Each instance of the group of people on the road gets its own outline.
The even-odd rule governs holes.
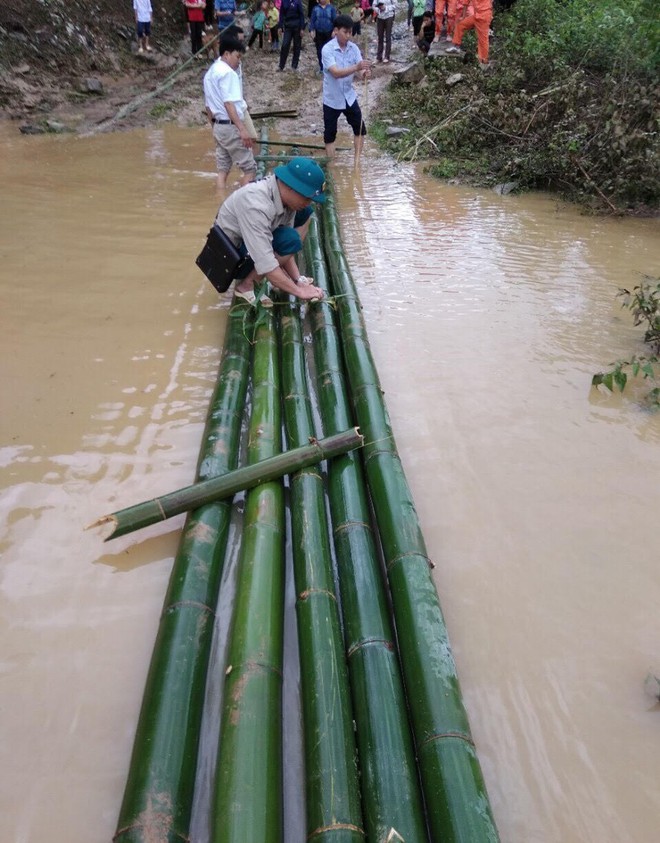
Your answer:
[[[254,15],[252,33],[246,46],[243,30],[234,23],[235,0],[213,0],[216,13],[225,19],[218,50],[219,56],[204,76],[205,105],[215,138],[218,188],[225,188],[232,165],[241,170],[241,187],[224,200],[215,222],[244,257],[236,276],[235,294],[253,304],[255,300],[254,282],[265,276],[274,287],[302,299],[321,299],[324,293],[300,273],[295,261],[295,252],[300,251],[309,224],[312,202],[324,202],[324,173],[311,158],[299,157],[277,167],[272,175],[255,182],[257,166],[253,151],[255,139],[242,87],[241,58],[267,28],[269,11],[278,0],[263,0]],[[396,0],[376,0],[368,18],[363,4],[369,0],[356,0],[353,14],[339,14],[330,0],[316,0],[309,15],[309,30],[314,39],[323,85],[322,96],[325,150],[329,160],[334,157],[338,123],[342,114],[353,131],[355,163],[358,163],[367,131],[353,81],[369,77],[372,66],[352,39],[366,20],[375,18],[377,29],[377,62],[389,62]],[[412,26],[414,36],[428,46],[443,36],[452,42],[447,51],[458,50],[464,33],[471,28],[477,29],[480,62],[487,62],[489,29],[492,16],[492,0],[409,0],[408,26]],[[302,0],[280,0],[278,31],[282,31],[279,70],[283,70],[293,46],[292,68],[297,69],[305,23]],[[268,297],[260,296],[261,304],[272,304]],[[188,5],[203,0],[183,0]]]
[[[219,42],[219,57],[204,75],[204,91],[206,111],[213,130],[216,148],[217,188],[225,188],[228,174],[233,164],[241,170],[241,184],[245,185],[255,179],[256,163],[253,153],[255,137],[251,130],[249,114],[243,93],[241,60],[247,49],[242,29],[234,24],[226,29]],[[355,157],[358,162],[363,146],[366,128],[353,83],[355,78],[364,79],[370,75],[372,63],[363,58],[358,47],[352,40],[353,21],[349,15],[338,15],[328,0],[320,0],[311,14],[316,26],[328,9],[333,9],[331,32],[326,33],[324,28],[317,44],[319,65],[323,74],[323,96],[324,141],[327,157],[334,158],[338,122],[343,114],[353,132]]]
[[[220,38],[219,57],[204,75],[204,91],[206,108],[215,141],[219,188],[224,188],[232,165],[241,169],[241,187],[224,200],[215,222],[248,260],[242,262],[236,276],[235,294],[251,303],[255,301],[254,282],[264,275],[274,287],[303,299],[321,299],[323,292],[299,272],[295,260],[295,253],[300,251],[309,223],[312,202],[324,202],[324,172],[313,159],[298,157],[277,167],[272,175],[256,182],[256,161],[253,153],[254,139],[249,130],[249,115],[242,90],[241,60],[246,50],[242,30],[234,25]],[[351,16],[338,14],[332,15],[332,29],[327,38],[319,40],[316,45],[323,74],[324,143],[328,157],[334,157],[338,122],[343,114],[353,132],[356,164],[362,150],[366,128],[353,83],[354,79],[368,77],[372,64],[363,58],[357,45],[351,40],[354,22]],[[317,28],[331,7],[328,0],[320,0],[311,16]],[[262,305],[271,304],[267,296],[259,298]]]

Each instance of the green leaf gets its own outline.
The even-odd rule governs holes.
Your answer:
[[[619,369],[614,372],[614,381],[619,388],[620,391],[623,392],[627,381],[627,374]]]

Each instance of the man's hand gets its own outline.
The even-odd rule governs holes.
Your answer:
[[[243,127],[239,132],[241,140],[243,146],[248,149],[252,149],[254,145],[254,141]]]
[[[298,286],[296,293],[297,297],[303,300],[323,299],[324,295],[323,290],[319,287],[310,284],[303,286]]]

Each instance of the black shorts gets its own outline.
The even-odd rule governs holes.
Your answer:
[[[332,143],[336,140],[338,119],[342,113],[346,116],[347,121],[353,130],[354,136],[366,135],[366,128],[357,99],[353,104],[342,109],[335,109],[325,104],[323,106],[324,130],[324,143],[328,144]]]

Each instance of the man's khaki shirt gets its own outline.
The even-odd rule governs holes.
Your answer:
[[[279,266],[272,247],[272,233],[279,225],[292,226],[296,212],[284,207],[277,185],[276,175],[270,175],[265,178],[242,187],[229,196],[219,210],[216,221],[236,246],[244,243],[259,275],[265,275]]]

